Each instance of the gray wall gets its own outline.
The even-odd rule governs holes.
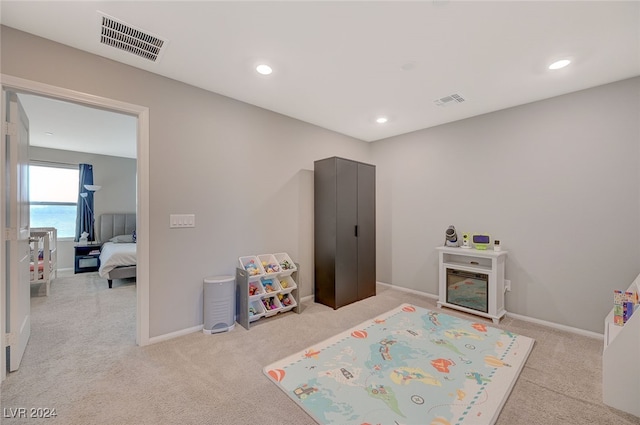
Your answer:
[[[640,163],[640,77],[403,135],[373,143],[373,160],[378,166],[378,280],[404,287],[437,294],[437,255],[433,247],[444,244],[444,229],[453,224],[459,232],[487,232],[500,241],[508,254],[505,273],[514,288],[506,297],[507,311],[565,325],[602,333],[604,317],[612,307],[612,289],[626,289],[640,271]]]
[[[370,163],[370,147],[367,143],[237,101],[46,40],[2,26],[2,73],[150,108],[150,188],[150,337],[202,325],[202,279],[207,276],[234,273],[239,256],[285,251],[301,265],[301,296],[312,294],[313,200],[313,160],[335,155]],[[173,213],[195,213],[196,229],[169,229],[169,216]]]
[[[31,146],[29,150],[29,159],[70,164],[89,163],[94,165],[94,183],[103,187],[94,195],[94,205],[96,220],[96,230],[99,231],[99,218],[102,213],[123,212],[136,212],[136,160],[134,159],[69,151]],[[73,248],[74,241],[65,240],[58,243],[58,269],[74,268]]]

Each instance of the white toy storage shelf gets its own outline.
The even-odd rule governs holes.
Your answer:
[[[244,328],[249,329],[250,323],[264,317],[269,317],[292,310],[300,314],[299,296],[297,283],[299,266],[285,253],[239,257],[240,267],[236,268],[237,302],[237,320]]]
[[[614,325],[614,313],[612,309],[605,319],[603,362],[603,400],[605,404],[640,417],[640,310],[636,311],[623,326]],[[640,274],[626,291],[640,293]]]

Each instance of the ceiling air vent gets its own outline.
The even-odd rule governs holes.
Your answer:
[[[465,102],[465,98],[462,95],[458,94],[454,94],[435,100],[434,102],[437,106],[441,106],[444,107],[450,105],[461,103]]]
[[[114,18],[98,12],[101,28],[100,39],[100,43],[123,50],[153,62],[158,62],[163,52],[163,47],[166,47],[167,41],[156,36],[127,24]]]

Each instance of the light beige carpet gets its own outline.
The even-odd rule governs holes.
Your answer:
[[[248,331],[238,325],[230,332],[210,336],[199,332],[147,347],[136,347],[135,342],[135,286],[132,282],[114,281],[114,289],[108,290],[106,281],[93,273],[58,278],[52,284],[50,297],[32,298],[32,335],[20,369],[7,377],[1,388],[2,412],[18,408],[56,408],[57,418],[48,420],[3,418],[2,424],[184,424],[311,425],[314,421],[261,373],[264,366],[385,312],[405,302],[431,309],[437,309],[434,300],[378,285],[378,296],[335,310],[307,301],[299,315],[292,312],[259,321]],[[522,372],[497,421],[499,425],[572,424],[639,425],[640,419],[604,405],[601,400],[601,361],[602,341],[563,332],[506,317],[498,326],[535,339],[536,343]],[[448,314],[465,316],[452,310],[445,310]]]

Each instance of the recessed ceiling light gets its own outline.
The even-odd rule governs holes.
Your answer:
[[[386,123],[388,120],[388,118],[386,117],[380,116],[382,117],[378,117],[376,120],[377,123],[382,124]]]
[[[562,59],[564,60],[559,60],[551,64],[548,68],[551,70],[555,70],[560,69],[565,67],[571,63],[571,61],[567,59]]]
[[[271,67],[265,64],[261,64],[256,67],[256,71],[261,74],[264,75],[268,75],[272,73],[273,71]]]

